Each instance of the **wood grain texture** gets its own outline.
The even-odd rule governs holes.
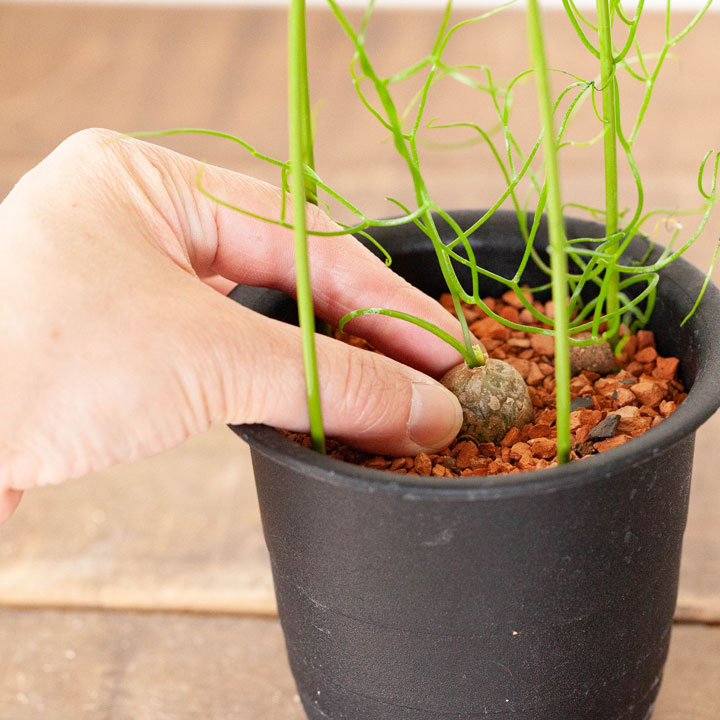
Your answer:
[[[717,414],[697,432],[695,459],[688,522],[684,539],[678,602],[676,617],[685,620],[720,623],[720,528],[718,522],[720,503],[720,486],[718,471],[720,456],[718,449],[718,438],[720,434],[720,416]]]
[[[0,704],[3,720],[76,720],[275,720],[305,720],[286,661],[282,636],[277,621],[85,612],[18,612],[1,610],[0,621]]]
[[[86,612],[41,612],[0,610],[0,704],[3,720],[76,720],[217,720],[304,720],[287,663],[278,621],[243,618],[203,617]],[[720,712],[720,628],[682,626],[675,627],[668,664],[653,720],[716,720]]]
[[[176,449],[140,463],[117,467],[62,486],[46,488],[26,495],[22,509],[0,532],[0,605],[58,607],[88,607],[179,610],[199,612],[234,612],[263,615],[276,614],[268,558],[263,540],[248,448],[225,427],[217,427]]]
[[[276,11],[0,6],[0,193],[5,191],[68,134],[92,125],[128,130],[194,125],[235,131],[272,155],[285,157],[284,16]],[[66,486],[29,494],[15,519],[0,531],[0,601],[6,604],[184,609],[206,612],[272,613],[274,606],[246,451],[226,430],[218,429],[154,460],[97,474]],[[720,86],[702,69],[718,65],[720,17],[711,15],[679,49],[680,60],[669,64],[656,92],[652,119],[636,155],[646,180],[647,206],[685,207],[696,204],[695,177],[699,160],[708,148],[720,146]],[[385,195],[407,196],[406,176],[370,116],[361,112],[346,76],[350,48],[326,13],[312,13],[309,25],[313,95],[318,101],[319,171],[372,214],[388,214]],[[720,620],[720,497],[715,470],[720,464],[720,416],[716,416],[700,432],[678,612],[684,619]],[[486,158],[472,153],[432,153],[422,156],[438,201],[452,207],[488,204],[500,185]],[[385,13],[381,30],[370,37],[370,48],[388,73],[427,51],[436,17],[434,13]],[[504,78],[526,66],[521,15],[509,14],[490,20],[480,48],[471,36],[458,35],[456,57],[481,54],[478,60],[506,70]],[[172,147],[197,157],[273,180],[266,169],[219,141],[196,137],[173,139]],[[589,169],[592,156],[579,153],[564,161],[565,187],[574,189],[577,199],[592,202],[601,191],[601,181]],[[566,66],[583,52],[558,14],[548,17],[555,66]],[[450,121],[481,110],[471,103],[450,112],[456,89],[443,82],[429,113]],[[689,256],[700,265],[705,265],[720,227],[717,219]],[[520,136],[533,133],[530,115],[521,117]],[[660,17],[647,15],[647,34],[658,32]],[[625,183],[622,189],[629,202],[631,188]],[[577,136],[588,136],[582,122]],[[628,108],[639,99],[631,93]]]

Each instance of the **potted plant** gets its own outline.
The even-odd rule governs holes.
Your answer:
[[[718,156],[707,154],[700,167],[699,188],[705,202],[700,227],[681,248],[662,248],[642,237],[648,217],[632,147],[665,57],[702,16],[704,9],[678,35],[666,34],[662,50],[651,60],[635,43],[643,2],[629,18],[619,4],[598,0],[597,21],[585,18],[570,0],[563,5],[582,42],[598,61],[598,77],[587,81],[575,75],[558,95],[552,93],[537,1],[529,0],[527,17],[533,67],[501,89],[485,67],[446,64],[443,53],[455,33],[488,15],[451,26],[449,2],[429,56],[388,79],[377,74],[365,45],[373,3],[356,29],[335,0],[328,3],[354,47],[353,80],[365,105],[385,127],[411,175],[416,202],[397,220],[371,220],[325,183],[313,169],[313,143],[308,94],[304,2],[297,0],[290,7],[290,162],[276,162],[295,212],[266,220],[295,228],[299,302],[273,292],[239,287],[231,296],[255,309],[291,322],[299,315],[304,341],[313,452],[271,428],[253,425],[234,428],[251,446],[264,528],[289,657],[303,704],[311,720],[439,720],[502,714],[535,720],[645,720],[651,713],[669,643],[690,480],[694,431],[720,404],[719,291],[680,256],[703,228],[716,199]],[[463,308],[468,302],[507,327],[554,338],[556,464],[543,470],[507,475],[468,474],[452,479],[426,474],[398,475],[325,457],[320,388],[314,361],[314,319],[307,258],[305,200],[316,201],[325,193],[359,216],[344,232],[359,232],[376,251],[392,256],[394,269],[431,295],[447,291],[465,331],[460,348],[469,367],[485,368],[488,354],[475,346]],[[688,396],[669,417],[629,442],[587,459],[571,461],[571,348],[609,343],[617,356],[631,343],[628,325],[650,328],[663,355],[677,355]],[[450,77],[487,94],[497,113],[500,142],[476,123],[461,122],[491,148],[508,186],[487,211],[448,212],[433,203],[419,166],[417,138],[427,97],[439,77]],[[564,218],[557,161],[574,114],[585,101],[593,105],[600,121],[606,200],[602,209],[589,209],[601,223]],[[542,132],[528,152],[522,150],[510,127],[512,87],[532,76],[537,86]],[[648,87],[635,125],[626,131],[620,113],[618,76],[622,71]],[[484,298],[510,290],[535,321],[523,323],[498,315]],[[638,193],[634,212],[623,215],[618,206],[618,154],[626,159]],[[407,116],[396,106],[391,86],[425,72]],[[389,308],[359,308],[343,321],[368,313],[393,315],[440,333],[427,323]],[[552,293],[553,312],[531,303],[525,287]],[[536,191],[534,204],[528,211],[519,194],[523,181]],[[621,44],[613,33],[614,22],[627,28]]]

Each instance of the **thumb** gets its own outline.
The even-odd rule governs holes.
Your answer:
[[[462,410],[456,397],[442,385],[425,374],[379,354],[356,348],[328,337],[317,335],[316,346],[323,419],[326,434],[367,452],[394,455],[416,455],[421,452],[432,452],[447,446],[457,434],[462,424]],[[225,421],[231,423],[261,423],[298,432],[309,430],[300,329],[261,316],[245,308],[235,307],[240,312],[242,328],[222,335],[239,345],[231,350],[237,366],[228,369],[234,380],[221,383],[226,389],[235,386],[235,395],[227,400]],[[252,352],[248,353],[248,338],[256,338]],[[237,378],[244,378],[244,382],[237,384]]]

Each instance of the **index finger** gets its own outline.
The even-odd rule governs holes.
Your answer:
[[[334,325],[347,313],[361,308],[378,307],[396,310],[419,317],[440,327],[458,340],[463,340],[459,322],[436,301],[408,283],[351,235],[308,237],[309,259],[314,302],[317,314]],[[217,240],[211,270],[238,283],[279,289],[294,296],[296,291],[293,231],[220,206],[216,210]],[[347,327],[348,331],[365,338],[380,351],[436,377],[463,360],[455,349],[429,332],[405,321],[384,316],[364,316],[352,320]],[[280,218],[281,194],[279,189],[251,178],[215,167],[207,167],[204,174],[206,184],[212,193],[232,204],[265,217]],[[307,206],[308,228],[319,231],[332,231],[340,228],[315,206]]]

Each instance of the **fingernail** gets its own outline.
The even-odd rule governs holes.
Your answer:
[[[4,523],[12,514],[19,502],[22,495],[20,491],[9,489],[2,489],[0,492],[0,524]]]
[[[439,384],[421,383],[413,383],[412,390],[412,401],[407,430],[409,439],[422,447],[429,449],[439,449],[449,444],[461,427],[462,421],[462,409],[456,397],[448,390]]]

